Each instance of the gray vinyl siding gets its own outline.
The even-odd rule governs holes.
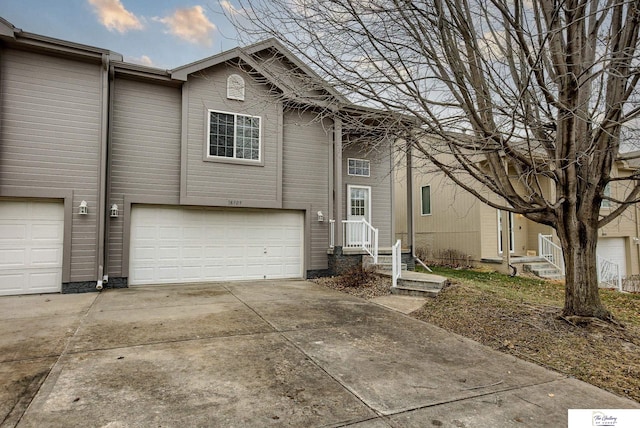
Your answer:
[[[389,247],[393,245],[391,233],[392,229],[392,168],[390,156],[390,150],[383,153],[363,153],[352,147],[345,147],[343,150],[343,174],[345,218],[346,220],[346,210],[348,206],[348,185],[371,186],[371,225],[379,230],[379,247]],[[348,158],[366,159],[370,161],[370,177],[366,177],[352,176],[348,175]]]
[[[275,203],[278,198],[278,187],[280,183],[278,172],[278,146],[281,135],[282,113],[278,103],[267,91],[266,87],[259,85],[248,76],[233,67],[223,65],[206,70],[191,76],[186,87],[188,102],[186,168],[186,197],[195,198],[205,204],[209,203],[206,198],[215,198],[218,202],[222,199],[237,200],[242,207],[259,206],[260,203]],[[209,109],[219,111],[260,117],[261,125],[262,164],[258,165],[250,163],[244,164],[218,162],[206,158],[207,146],[207,117]],[[241,74],[246,81],[245,101],[230,100],[226,98],[226,81],[229,74]]]
[[[310,113],[300,113],[296,111],[287,111],[284,115],[283,174],[283,206],[310,206],[311,223],[310,238],[310,265],[307,269],[327,269],[327,256],[329,227],[328,222],[330,217],[329,208],[329,163],[330,137],[325,129],[329,129],[314,121],[315,116]],[[325,222],[317,222],[317,211],[322,211],[325,215]]]
[[[180,178],[181,93],[179,88],[132,80],[117,78],[114,83],[113,108],[111,126],[110,193],[109,206],[114,203],[123,209],[125,196],[133,200],[140,196],[155,196],[175,199],[175,203],[179,204]],[[124,218],[109,219],[108,275],[121,277],[124,239],[123,234]]]
[[[73,208],[70,274],[70,282],[95,280],[97,252],[97,208],[101,130],[102,84],[100,66],[56,57],[16,50],[4,49],[0,52],[0,99],[2,103],[0,110],[0,185],[3,190],[18,192],[23,188],[27,196],[29,189],[73,190]],[[89,216],[78,216],[76,207],[85,199],[89,207]]]

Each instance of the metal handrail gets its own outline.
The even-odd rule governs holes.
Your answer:
[[[598,283],[607,286],[611,286],[612,288],[616,288],[620,291],[622,291],[622,276],[620,270],[620,266],[614,262],[597,255],[597,267]]]
[[[401,250],[401,240],[397,240],[396,244],[392,248],[392,287],[397,287],[397,280],[401,277],[401,273],[402,269],[401,268],[402,264],[401,257],[402,257]]]
[[[565,276],[565,268],[562,248],[553,242],[551,235],[546,235],[538,234],[538,249],[540,257],[542,257],[555,267],[560,270],[562,275]]]

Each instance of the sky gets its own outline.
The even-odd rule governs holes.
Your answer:
[[[106,49],[122,54],[125,61],[166,69],[172,69],[208,57],[237,46],[236,32],[223,12],[232,13],[237,12],[230,0],[0,0],[0,16],[23,31]]]

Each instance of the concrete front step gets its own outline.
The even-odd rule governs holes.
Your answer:
[[[532,273],[540,277],[548,279],[564,279],[564,277],[559,269],[554,266],[550,263],[546,262],[537,262],[535,263],[527,263],[523,264],[524,270]]]
[[[402,277],[398,279],[396,287],[391,287],[392,294],[416,296],[429,297],[436,297],[442,288],[448,283],[448,279],[442,276],[417,272],[411,271],[402,271]],[[391,273],[385,270],[379,270],[377,274],[390,277]]]
[[[380,255],[379,253],[378,257],[377,264],[374,265],[373,261],[373,257],[368,255],[363,257],[363,266],[366,268],[372,268],[374,267],[378,270],[385,270],[392,271],[393,267],[393,257],[390,255]],[[408,268],[407,263],[401,263],[401,270],[406,271]]]
[[[376,270],[380,270],[391,271],[393,270],[393,266],[392,263],[386,264],[382,264],[378,263],[376,266]],[[403,271],[407,271],[407,265],[406,263],[402,263],[401,266],[401,270]]]

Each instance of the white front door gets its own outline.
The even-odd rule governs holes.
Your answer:
[[[368,186],[362,186],[348,185],[347,218],[348,222],[345,231],[346,246],[361,246],[365,243],[368,243],[368,235],[360,222],[364,219],[370,223],[371,207],[371,188]]]

